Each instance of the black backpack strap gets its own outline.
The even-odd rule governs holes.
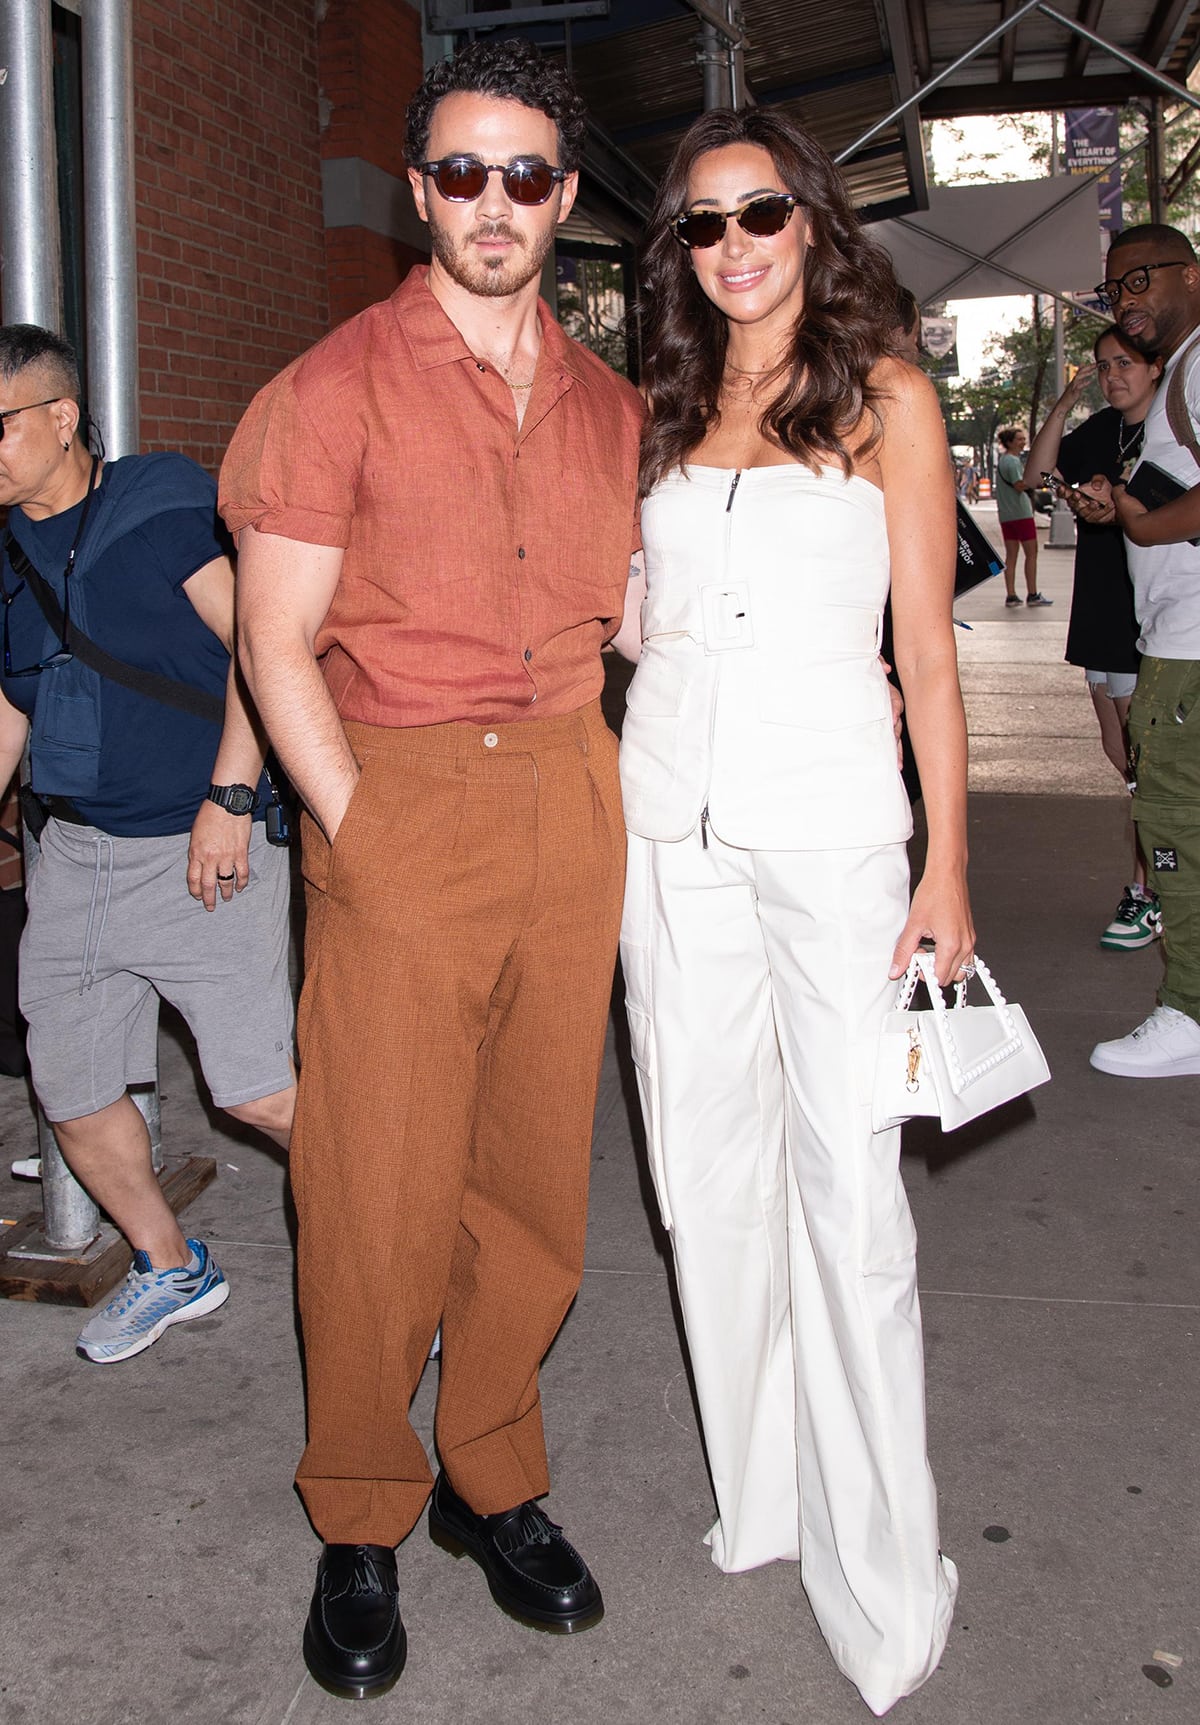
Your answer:
[[[107,679],[144,696],[197,718],[218,724],[224,721],[225,701],[209,692],[154,672],[130,665],[112,657],[72,623],[67,644],[73,654],[85,665]],[[7,529],[1,546],[15,575],[26,582],[45,619],[61,637],[64,627],[64,612],[54,592]]]

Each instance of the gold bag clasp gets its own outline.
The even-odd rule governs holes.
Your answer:
[[[919,1069],[922,1053],[918,1030],[914,1027],[910,1027],[908,1032],[910,1043],[907,1055],[907,1065],[906,1090],[911,1093],[916,1092],[919,1088]]]

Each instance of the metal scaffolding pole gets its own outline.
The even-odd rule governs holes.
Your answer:
[[[132,74],[132,0],[91,0],[83,12],[82,69],[89,406],[101,428],[107,455],[112,459],[138,452],[139,416]]]
[[[705,21],[702,26],[701,43],[698,55],[703,68],[703,105],[705,111],[731,106],[729,84],[729,56],[716,28],[712,23]]]
[[[683,0],[703,22],[698,59],[703,66],[704,110],[722,107],[744,108],[752,102],[746,84],[744,66],[744,38],[739,0]]]
[[[1056,496],[1052,510],[1050,530],[1047,543],[1051,548],[1075,548],[1077,541],[1075,518],[1064,500]],[[1065,343],[1063,303],[1060,297],[1053,301],[1054,335],[1054,400],[1058,401],[1065,387]],[[1058,114],[1053,112],[1050,116],[1051,128],[1051,143],[1049,169],[1051,177],[1057,176],[1059,169],[1059,147]],[[1029,433],[1031,440],[1036,433],[1037,427],[1031,424]]]
[[[1163,111],[1163,99],[1157,95],[1148,102],[1146,147],[1145,156],[1150,220],[1153,224],[1165,222]]]
[[[731,26],[738,31],[738,40],[729,46],[730,63],[731,105],[739,111],[756,104],[747,84],[745,69],[745,38],[742,26],[741,7],[737,0],[727,0],[726,8]]]
[[[1054,331],[1054,388],[1056,401],[1065,388],[1065,343],[1062,299],[1056,298],[1053,303]],[[1049,169],[1051,177],[1057,176],[1059,169],[1058,114],[1052,113],[1050,117],[1051,123],[1051,145]],[[1075,543],[1072,535],[1071,543]]]
[[[1200,98],[1134,55],[1094,32],[1078,20],[1066,17],[1043,0],[1025,0],[1022,4],[985,35],[969,49],[914,91],[833,158],[839,166],[851,159],[870,141],[991,44],[1012,30],[1031,12],[1036,11],[1114,57],[1120,62],[1139,72],[1156,88],[1165,92],[1174,100],[1200,110]]]
[[[53,53],[50,6],[43,0],[0,0],[0,255],[3,261],[2,293],[4,322],[30,322],[59,331],[62,320],[62,282],[53,103]]]
[[[62,272],[53,99],[53,47],[50,7],[41,0],[0,0],[0,246],[4,321],[32,323],[59,332],[62,327]],[[93,1241],[100,1225],[96,1207],[68,1170],[40,1108],[37,1113],[45,1237],[51,1248],[66,1251],[78,1250]],[[32,867],[37,848],[26,841],[26,868]]]

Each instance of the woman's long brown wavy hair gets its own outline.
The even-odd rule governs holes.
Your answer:
[[[862,232],[837,169],[823,149],[801,128],[775,112],[753,108],[740,112],[721,109],[706,112],[685,133],[664,176],[649,223],[642,261],[643,383],[650,411],[641,452],[640,487],[643,496],[668,472],[681,465],[717,420],[728,337],[728,322],[699,286],[687,251],[674,236],[669,223],[686,208],[688,178],[699,156],[730,144],[759,145],[770,154],[783,184],[796,197],[810,227],[803,273],[804,303],[777,392],[759,420],[764,435],[813,468],[831,459],[850,473],[854,455],[868,455],[877,445],[882,428],[868,376],[877,359],[889,351],[898,286],[888,255]],[[866,411],[874,420],[874,431],[851,452],[846,443]]]

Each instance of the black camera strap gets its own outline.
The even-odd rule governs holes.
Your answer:
[[[215,724],[223,723],[225,707],[223,698],[172,678],[131,665],[110,655],[72,622],[67,646],[84,665],[111,681],[162,704]],[[50,584],[44,579],[12,536],[11,530],[6,530],[0,546],[16,576],[26,582],[45,619],[61,637],[64,624],[63,610]]]

